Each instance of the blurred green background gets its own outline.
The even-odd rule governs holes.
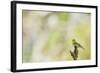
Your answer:
[[[44,11],[37,11],[27,10],[23,10],[22,14],[23,26],[23,33],[22,31],[23,37],[23,42],[22,57],[22,61],[26,63],[27,62],[39,62],[56,61],[73,61],[73,59],[70,53],[70,51],[73,51],[74,49],[72,42],[72,39],[74,39],[82,45],[85,49],[78,48],[79,53],[78,55],[78,59],[76,60],[86,60],[91,58],[91,24],[91,14],[87,13],[83,13],[67,12],[62,12]]]

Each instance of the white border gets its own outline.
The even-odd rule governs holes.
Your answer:
[[[17,13],[16,11],[17,15],[17,25],[16,23],[17,27],[17,46],[16,50],[17,56],[16,55],[17,59],[17,64],[16,62],[17,66],[17,70],[28,69],[32,69],[45,68],[60,67],[65,67],[78,66],[93,65],[95,65],[96,49],[95,40],[96,37],[95,36],[96,31],[95,30],[96,26],[95,25],[96,21],[95,20],[96,12],[95,12],[96,10],[92,8],[88,8],[76,7],[69,7],[65,6],[67,7],[53,6],[37,5],[20,4],[17,4]],[[38,63],[23,63],[22,65],[22,9],[31,10],[39,10],[54,11],[61,11],[74,12],[78,12],[91,13],[91,40],[92,38],[91,43],[91,60],[86,60],[72,61],[68,61],[54,62]]]

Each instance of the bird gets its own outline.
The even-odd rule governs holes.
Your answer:
[[[82,45],[75,41],[77,40],[73,39],[72,38],[72,43],[74,46],[75,49],[76,47],[79,48],[85,49]]]

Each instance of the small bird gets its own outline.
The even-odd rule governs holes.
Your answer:
[[[84,47],[77,42],[76,41],[75,39],[72,39],[72,43],[74,46],[75,47],[85,49]]]

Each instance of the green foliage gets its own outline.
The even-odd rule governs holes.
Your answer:
[[[58,18],[59,16],[59,20],[62,24],[62,22],[67,22],[69,18],[70,13],[62,12],[58,12],[60,13],[57,13]]]

